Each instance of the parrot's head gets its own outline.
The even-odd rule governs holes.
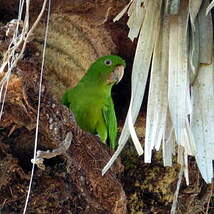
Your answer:
[[[109,55],[98,58],[94,63],[93,63],[89,69],[89,71],[98,81],[108,85],[114,85],[115,83],[117,84],[122,78],[124,73],[124,69],[126,65],[125,61],[120,57],[115,55]]]

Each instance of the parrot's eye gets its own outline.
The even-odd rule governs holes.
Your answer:
[[[107,66],[111,66],[112,65],[112,61],[110,59],[106,59],[104,62]]]

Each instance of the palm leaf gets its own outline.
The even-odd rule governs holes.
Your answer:
[[[104,168],[103,173],[105,173],[121,152],[130,135],[137,151],[140,156],[144,152],[138,139],[134,128],[134,124],[137,118],[143,98],[146,84],[149,72],[150,64],[152,61],[146,122],[145,145],[145,162],[151,162],[152,158],[152,150],[162,148],[164,165],[167,166],[172,166],[172,158],[177,148],[177,160],[182,166],[184,174],[188,184],[189,179],[188,174],[188,155],[196,156],[195,157],[202,176],[208,184],[213,178],[214,142],[214,78],[213,74],[214,66],[213,43],[213,22],[211,14],[209,12],[214,6],[214,1],[204,0],[168,0],[164,1],[150,0],[132,0],[119,15],[119,19],[128,10],[129,19],[128,24],[130,29],[129,36],[132,40],[136,37],[140,30],[133,67],[132,76],[132,89],[131,100],[127,117],[119,141],[119,146],[114,155]],[[143,9],[139,3],[145,4]]]

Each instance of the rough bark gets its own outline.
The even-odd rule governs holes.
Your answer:
[[[48,82],[44,76],[42,88],[42,96],[40,114],[38,150],[48,150],[57,148],[64,140],[68,132],[72,132],[73,136],[71,145],[65,154],[45,162],[46,170],[36,169],[34,177],[34,181],[31,194],[31,198],[28,207],[28,213],[116,213],[126,213],[126,197],[122,187],[116,175],[118,174],[122,166],[118,162],[118,167],[104,176],[101,175],[101,170],[105,164],[110,158],[111,152],[99,140],[99,138],[83,131],[78,127],[71,112],[64,106],[57,101],[49,90]],[[1,154],[0,183],[0,202],[3,213],[20,213],[23,209],[29,182],[29,177],[31,169],[31,159],[33,155],[39,88],[40,66],[34,61],[37,59],[31,57],[36,49],[29,43],[23,58],[12,73],[9,83],[4,108],[4,112],[1,124],[1,129],[0,150]],[[2,53],[9,43],[11,38],[6,36],[6,27],[0,28],[2,41],[1,49]]]

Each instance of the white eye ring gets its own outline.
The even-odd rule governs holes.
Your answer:
[[[110,66],[112,65],[112,61],[109,59],[107,59],[104,61],[105,65]]]

